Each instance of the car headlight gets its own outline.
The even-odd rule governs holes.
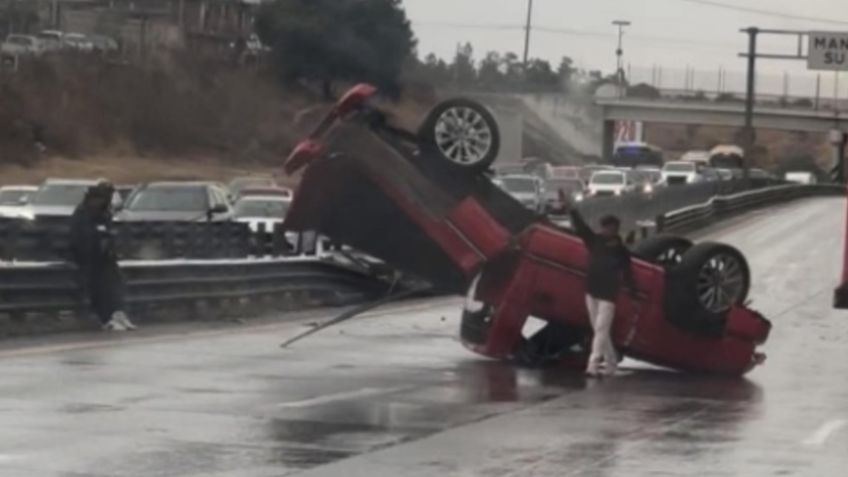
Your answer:
[[[654,190],[653,185],[649,184],[646,184],[643,189],[644,193],[649,194],[653,192]]]
[[[585,197],[583,193],[576,193],[574,196],[574,200],[578,202],[582,201],[586,198]]]
[[[614,195],[618,196],[622,195],[622,191],[621,189],[617,189],[614,191]]]

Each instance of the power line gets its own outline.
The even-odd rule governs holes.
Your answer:
[[[687,38],[677,38],[657,36],[635,35],[628,35],[629,38],[637,42],[661,44],[663,46],[672,48],[691,47],[705,47],[715,49],[730,49],[738,47],[735,43],[727,43],[703,41]],[[446,22],[428,22],[413,22],[413,25],[429,27],[438,27],[462,29],[469,29],[499,31],[523,31],[525,27],[521,25],[499,24],[458,23]],[[553,34],[576,37],[588,37],[609,39],[615,37],[615,33],[611,31],[596,31],[538,25],[534,25],[532,30],[542,33]]]
[[[675,1],[729,10],[788,20],[801,21],[837,25],[844,26],[848,25],[848,21],[838,20],[819,17],[813,17],[769,10],[755,8],[730,4],[712,0],[677,0]]]

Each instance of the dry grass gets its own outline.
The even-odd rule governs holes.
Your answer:
[[[172,160],[131,157],[102,156],[88,158],[84,160],[61,158],[51,158],[40,161],[37,167],[24,167],[14,164],[0,164],[0,177],[5,184],[37,184],[49,177],[80,178],[107,178],[118,184],[130,184],[158,180],[213,180],[227,182],[235,176],[255,174],[273,174],[281,184],[293,185],[293,180],[282,175],[280,164],[262,164],[256,163],[241,165],[210,158],[194,157],[185,157]]]
[[[293,123],[298,111],[315,101],[306,91],[282,89],[272,76],[260,72],[235,69],[228,65],[199,63],[189,58],[170,58],[145,67],[108,65],[90,58],[72,57],[25,64],[20,73],[0,81],[0,162],[4,183],[12,177],[34,178],[46,175],[96,174],[107,171],[111,177],[130,175],[141,180],[152,175],[157,177],[174,170],[181,175],[207,175],[205,165],[197,169],[196,164],[219,164],[226,170],[266,169],[275,166],[299,137]],[[142,166],[128,172],[123,164],[143,164],[139,157],[172,158],[151,168]],[[38,138],[48,147],[43,155],[35,153],[34,141]],[[58,159],[44,162],[43,157],[80,159],[79,163]],[[52,164],[62,164],[67,172],[57,170]]]

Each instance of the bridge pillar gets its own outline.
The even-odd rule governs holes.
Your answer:
[[[835,129],[830,131],[830,140],[832,149],[833,165],[834,167],[832,175],[832,180],[845,183],[848,176],[846,169],[845,158],[846,142],[848,136],[843,130]]]
[[[615,131],[615,120],[603,120],[602,141],[602,157],[605,162],[611,162],[614,153]]]

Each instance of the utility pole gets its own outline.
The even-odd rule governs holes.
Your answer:
[[[527,70],[528,72],[529,53],[530,39],[532,27],[533,0],[528,0],[527,9],[527,15],[525,29],[525,39],[524,43],[523,64],[524,75],[526,81]]]
[[[623,67],[623,40],[624,28],[631,25],[631,21],[621,20],[616,20],[611,23],[618,28],[618,40],[616,52],[617,62],[617,67],[616,72],[619,91],[619,96],[624,97],[625,80],[626,82],[625,73]]]
[[[751,27],[744,30],[749,35],[749,45],[747,57],[747,83],[745,109],[745,118],[744,127],[742,131],[742,146],[745,152],[744,176],[747,180],[748,174],[748,162],[751,156],[751,150],[755,142],[755,131],[753,125],[753,120],[755,97],[757,45],[757,37],[759,33],[759,29],[755,27]]]

